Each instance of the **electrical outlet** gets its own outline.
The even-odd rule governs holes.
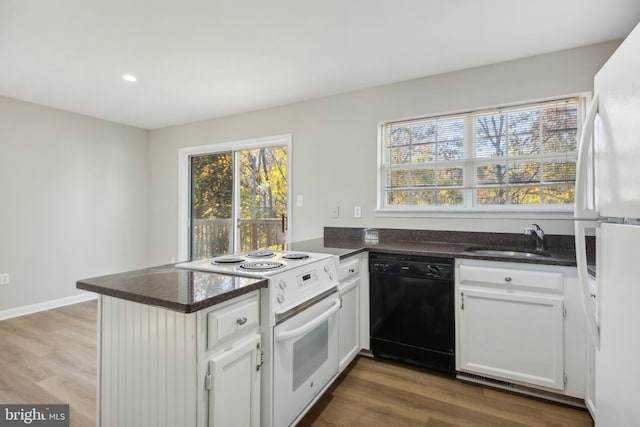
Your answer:
[[[0,285],[8,285],[10,282],[10,277],[9,273],[2,273],[4,274],[0,274]]]
[[[336,206],[332,208],[330,214],[331,218],[339,218],[339,206]]]
[[[360,218],[361,216],[361,207],[359,206],[355,206],[354,209],[354,214],[353,214],[355,218]]]

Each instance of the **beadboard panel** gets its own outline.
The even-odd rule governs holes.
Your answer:
[[[100,302],[102,335],[101,346],[101,359],[99,387],[103,405],[98,412],[102,426],[160,427],[196,426],[196,316],[101,295]]]

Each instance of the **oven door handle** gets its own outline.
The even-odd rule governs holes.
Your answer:
[[[336,298],[328,310],[319,316],[305,324],[297,328],[281,332],[276,335],[276,341],[284,341],[299,337],[305,334],[326,320],[339,310],[340,306],[340,298]]]

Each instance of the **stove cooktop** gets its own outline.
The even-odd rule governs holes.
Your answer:
[[[181,268],[247,276],[252,277],[266,277],[274,274],[331,257],[329,254],[295,252],[290,251],[268,250],[258,250],[245,253],[234,254],[196,261],[177,264],[174,266]]]

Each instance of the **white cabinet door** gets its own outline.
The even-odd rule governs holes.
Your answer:
[[[233,427],[260,426],[260,382],[259,357],[260,335],[257,334],[237,342],[233,346],[214,355],[209,362],[209,372],[211,376],[211,389],[209,395],[209,427]]]
[[[342,302],[342,306],[339,313],[339,357],[340,363],[338,372],[342,372],[356,356],[360,350],[359,339],[359,287],[360,279],[358,275],[352,279],[340,284],[338,289]]]
[[[564,389],[563,316],[562,295],[517,295],[506,291],[480,290],[473,288],[459,287],[459,345],[460,369],[467,372],[560,390]]]

